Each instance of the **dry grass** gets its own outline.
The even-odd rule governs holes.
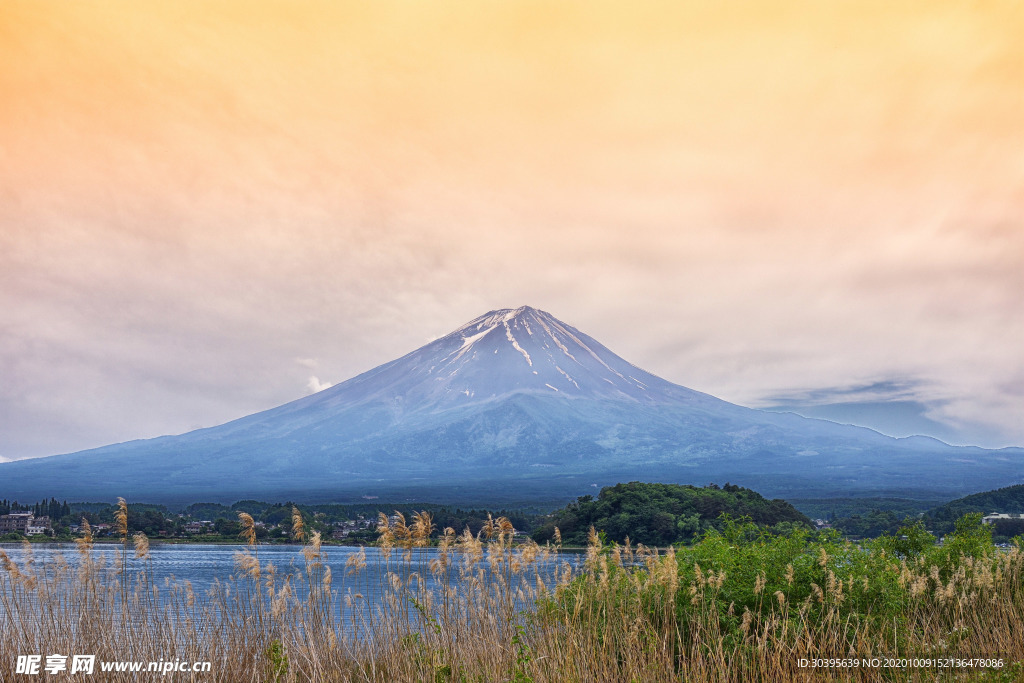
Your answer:
[[[561,561],[559,546],[512,545],[513,530],[507,519],[490,520],[479,536],[442,529],[428,566],[437,587],[430,589],[411,561],[430,543],[435,530],[430,514],[418,513],[411,521],[380,519],[382,570],[367,570],[366,550],[351,554],[342,572],[325,564],[318,532],[310,535],[300,570],[287,574],[259,561],[251,517],[241,514],[242,534],[252,548],[236,555],[236,574],[199,596],[186,581],[153,583],[147,564],[148,541],[136,535],[134,557],[127,557],[127,526],[117,519],[125,553],[110,567],[93,557],[91,533],[84,524],[77,566],[61,559],[44,568],[34,562],[29,544],[19,565],[0,550],[0,674],[7,681],[17,654],[63,652],[96,654],[98,660],[209,660],[213,672],[194,679],[224,681],[697,681],[882,680],[935,680],[939,670],[844,668],[827,673],[798,668],[798,659],[839,657],[1002,657],[1008,666],[999,672],[946,671],[949,680],[1017,680],[1019,670],[1009,664],[1024,659],[1022,569],[1024,558],[1020,550],[963,558],[952,569],[880,555],[860,566],[825,549],[809,550],[808,566],[823,577],[804,592],[792,563],[773,578],[756,567],[750,581],[682,554],[625,546],[603,547],[595,535],[581,571]],[[870,594],[881,574],[890,577],[898,608],[888,608]],[[128,673],[95,675],[95,680],[134,681],[140,676]],[[135,562],[145,569],[129,582],[122,563]],[[731,596],[741,590],[751,599],[739,609]],[[293,533],[306,535],[299,513],[294,511]],[[163,680],[193,680],[186,674],[168,674]],[[371,605],[364,595],[382,593],[383,599]]]

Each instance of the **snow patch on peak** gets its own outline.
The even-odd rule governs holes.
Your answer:
[[[490,331],[515,316],[515,311],[511,309],[499,309],[490,311],[458,328],[451,336],[457,335],[460,337],[473,336],[482,331]],[[466,333],[471,330],[468,335]]]
[[[565,345],[565,344],[561,342],[551,329],[544,321],[541,317],[536,318],[548,335],[555,343],[564,354],[577,363],[579,362],[573,355]]]
[[[513,347],[523,355],[530,366],[533,366],[532,360],[527,351],[520,346],[511,331],[507,321],[503,323],[505,328],[508,341],[512,343]]]
[[[578,389],[580,388],[574,379],[565,371],[560,367],[556,365],[556,370],[560,373],[570,382]]]
[[[463,337],[462,341],[462,345],[461,349],[465,349],[466,347],[470,346],[490,333],[496,327],[490,327],[485,330],[476,334],[464,337]]]
[[[504,323],[514,322],[514,326],[518,327],[521,321],[528,334],[533,334],[529,327],[529,317],[543,325],[544,318],[554,320],[550,315],[529,306],[521,306],[517,308],[508,308],[492,310],[472,320],[459,328],[449,336],[457,336],[462,337],[471,336],[486,329],[491,329]]]
[[[606,369],[624,380],[626,379],[623,375],[612,368],[595,352],[581,340],[569,331],[563,329],[563,331],[578,345],[586,351]]]

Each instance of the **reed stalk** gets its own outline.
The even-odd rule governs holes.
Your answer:
[[[939,549],[915,557],[893,554],[880,545],[859,547],[835,539],[709,536],[691,548],[654,549],[604,544],[594,532],[583,565],[575,568],[559,545],[513,544],[514,528],[504,519],[490,520],[479,535],[436,529],[429,514],[380,519],[380,547],[353,552],[344,564],[331,566],[316,532],[308,533],[297,510],[293,514],[293,536],[307,539],[296,566],[282,570],[260,560],[251,517],[240,515],[245,551],[236,554],[236,572],[200,595],[185,580],[153,583],[148,538],[135,535],[133,556],[127,554],[127,505],[120,506],[117,530],[124,543],[119,561],[110,567],[95,557],[87,522],[73,556],[38,564],[27,550],[18,562],[0,550],[0,679],[12,678],[17,654],[89,653],[101,660],[163,660],[212,661],[212,671],[196,681],[647,681],[934,680],[940,676],[962,680],[1021,680],[1024,643],[1019,634],[1024,620],[1024,555],[1019,548],[955,554]],[[912,667],[890,672],[866,666],[810,670],[799,665],[801,658],[1000,658],[1002,669]],[[132,673],[105,673],[94,680],[123,681],[148,680]],[[170,674],[161,680],[193,680],[188,674]],[[372,589],[383,597],[372,605],[365,597]],[[369,553],[380,554],[382,563],[367,563]]]

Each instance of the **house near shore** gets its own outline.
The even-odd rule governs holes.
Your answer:
[[[372,519],[368,519],[362,515],[358,515],[355,520],[348,520],[334,523],[330,537],[336,540],[344,539],[356,531],[376,528],[376,520]],[[397,522],[399,518],[396,514],[390,518],[393,522]]]
[[[36,516],[30,512],[14,512],[4,515],[0,515],[0,534],[12,533],[19,533],[27,536],[40,535],[45,533],[52,528],[49,516]]]

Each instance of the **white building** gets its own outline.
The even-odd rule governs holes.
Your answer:
[[[0,515],[0,534],[15,532],[27,535],[37,535],[46,533],[51,527],[49,516],[42,516],[36,517],[31,512],[23,511],[10,513],[6,515]]]
[[[1017,520],[1024,519],[1024,515],[1019,514],[1001,513],[997,513],[993,512],[983,517],[981,521],[985,524],[991,524],[997,521],[1004,520]]]

